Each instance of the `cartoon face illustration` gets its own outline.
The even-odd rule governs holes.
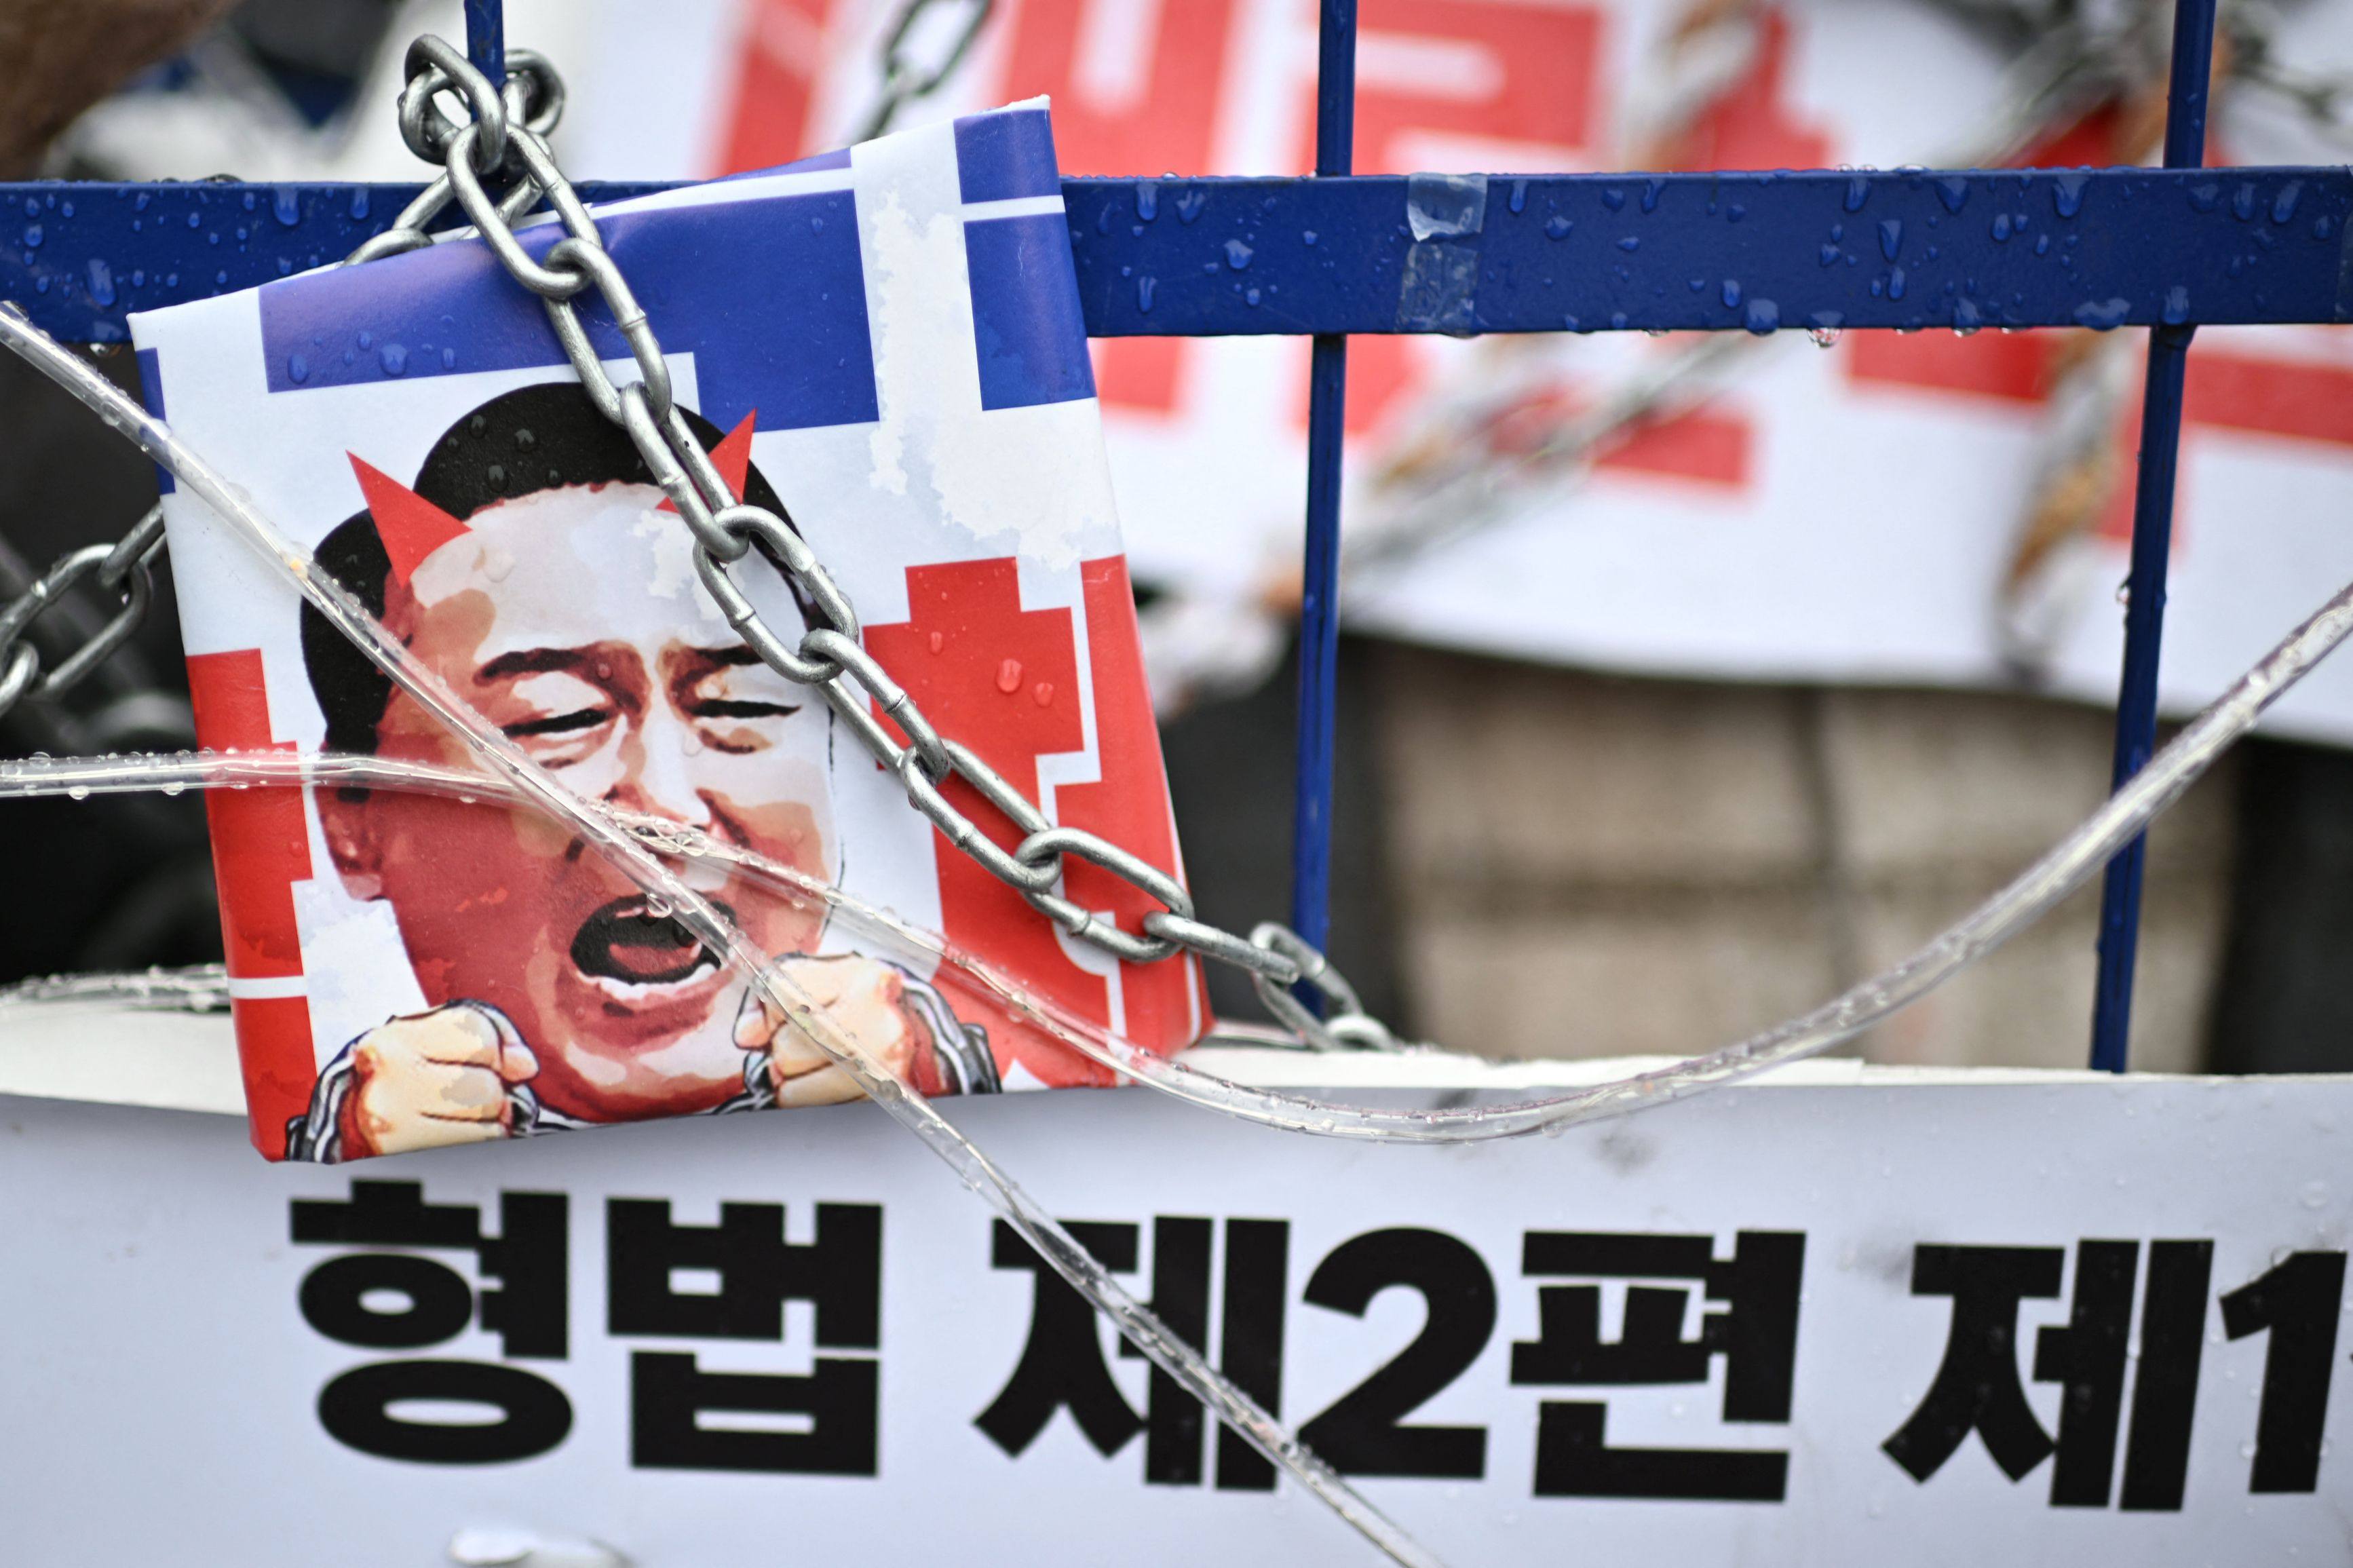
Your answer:
[[[532,387],[487,403],[440,438],[410,488],[353,458],[369,508],[331,534],[317,555],[420,660],[529,755],[581,794],[632,815],[675,822],[824,880],[837,877],[842,852],[829,788],[831,713],[819,697],[761,665],[722,618],[694,574],[690,535],[624,435],[601,418],[575,385]],[[444,1021],[401,1020],[354,1043],[343,1068],[359,1081],[341,1110],[348,1154],[514,1131],[512,1089],[527,1083],[535,1116],[591,1123],[718,1109],[747,1091],[746,1052],[765,1052],[775,1098],[845,1098],[854,1089],[819,1052],[747,1001],[747,984],[572,833],[536,812],[398,791],[321,790],[318,816],[337,871],[353,896],[391,903],[422,990]],[[328,724],[326,749],[464,767],[465,745],[306,610],[305,658]],[[929,1077],[931,1024],[904,1014],[903,976],[877,960],[804,960],[825,970],[804,984],[869,1018],[871,1035],[920,1079]],[[771,954],[808,954],[821,935],[823,909],[754,887],[739,873],[697,866],[683,873]],[[729,437],[691,417],[722,472],[753,503],[784,510],[749,460],[750,419]],[[740,576],[771,625],[790,632],[803,616],[779,574],[755,566]]]

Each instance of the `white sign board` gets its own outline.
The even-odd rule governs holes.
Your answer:
[[[2079,1075],[1937,1078],[1839,1064],[1558,1137],[1457,1150],[1362,1147],[1251,1129],[1132,1089],[954,1103],[949,1112],[1158,1308],[1451,1563],[1717,1563],[2344,1561],[2353,1481],[2343,1450],[2353,1391],[2343,1367],[2353,1080],[2094,1079]],[[917,1146],[868,1107],[659,1124],[321,1168],[264,1165],[232,1116],[20,1097],[0,1102],[0,1530],[11,1562],[430,1565],[467,1531],[606,1543],[645,1568],[836,1561],[1284,1564],[1373,1560],[1364,1546],[1131,1358]]]

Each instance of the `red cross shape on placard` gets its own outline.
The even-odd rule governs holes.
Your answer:
[[[864,645],[913,697],[939,730],[964,742],[1027,796],[1039,797],[1039,757],[1083,748],[1073,620],[1068,609],[1023,610],[1013,558],[909,568],[909,620],[864,629]],[[1061,951],[1051,926],[1016,892],[942,840],[938,857],[943,931],[956,945],[1008,971],[1088,1018],[1107,1019],[1103,980],[1081,969]],[[949,799],[1008,850],[1018,842],[1018,832],[960,778],[944,786]]]
[[[1015,560],[1002,559],[908,568],[909,620],[864,629],[865,645],[944,732],[969,745],[1017,788],[1042,802],[1038,759],[1085,748],[1076,619],[1070,608],[1023,609]],[[1180,868],[1157,738],[1137,647],[1132,593],[1123,556],[1080,563],[1099,779],[1060,785],[1050,813],[1059,824],[1094,831],[1174,874]],[[955,946],[997,966],[1063,1008],[1101,1024],[1113,1022],[1108,982],[1071,962],[1045,916],[942,838],[937,856],[944,932]],[[1158,1052],[1189,1040],[1201,1015],[1198,967],[1186,960],[1121,969],[1119,1021],[1131,1042]],[[1087,909],[1110,911],[1132,933],[1154,901],[1091,864],[1066,861],[1065,893]],[[944,793],[995,841],[1010,850],[1018,831],[958,779]],[[1066,1081],[1079,1063],[1057,1062]]]

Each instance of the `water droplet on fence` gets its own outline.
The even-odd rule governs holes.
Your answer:
[[[1825,243],[1820,247],[1818,257],[1820,265],[1824,268],[1834,266],[1841,258],[1841,252],[1837,245]]]
[[[1720,293],[1723,305],[1726,308],[1736,308],[1740,304],[1742,294],[1741,286],[1737,280],[1727,279],[1722,284]]]
[[[2062,219],[2073,219],[2080,211],[2088,174],[2081,172],[2059,174],[2053,180],[2053,203],[2056,213]]]
[[[2271,210],[2271,218],[2274,223],[2284,225],[2292,219],[2298,205],[2303,182],[2291,180],[2284,184],[2275,196]]]
[[[2189,297],[2186,286],[2175,285],[2168,290],[2162,311],[2162,320],[2166,324],[2178,325],[2189,321]]]
[[[1640,237],[1629,236],[1620,238],[1617,243],[1619,248],[1622,251],[1630,253],[1639,249],[1641,243]]]
[[[1861,176],[1851,177],[1845,191],[1842,203],[1844,210],[1851,214],[1860,211],[1866,203],[1869,193],[1869,183]]]
[[[1778,329],[1780,321],[1777,302],[1768,299],[1757,299],[1749,301],[1745,314],[1744,324],[1746,331],[1753,334],[1762,336],[1770,334]]]
[[[1902,219],[1890,218],[1878,224],[1879,243],[1883,258],[1892,263],[1899,257],[1902,244],[1904,226]]]
[[[1545,226],[1545,231],[1548,238],[1556,241],[1567,237],[1574,228],[1573,221],[1562,216],[1555,215],[1547,219]]]
[[[2242,182],[2233,190],[2232,205],[2233,216],[2242,222],[2251,221],[2256,214],[2256,189],[2252,182]]]
[[[1152,310],[1154,295],[1156,286],[1156,279],[1149,275],[1136,279],[1136,290],[1137,305],[1140,311],[1148,313]]]
[[[2083,302],[2074,310],[2073,318],[2078,324],[2100,331],[2111,331],[2124,324],[2129,311],[2129,301],[2122,298],[2113,298],[2105,300]]]
[[[1663,181],[1654,178],[1647,181],[1641,200],[1641,209],[1645,215],[1655,211],[1663,189]]]
[[[115,302],[116,293],[111,268],[106,261],[98,258],[90,258],[87,265],[90,296],[94,302],[102,307],[111,306]]]
[[[1018,690],[1022,683],[1023,668],[1019,660],[1008,658],[1001,662],[997,679],[997,684],[1000,691],[1009,695]]]
[[[1515,216],[1522,213],[1525,206],[1527,184],[1526,179],[1517,179],[1513,182],[1507,203],[1509,211]]]
[[[1254,253],[1252,247],[1239,238],[1231,238],[1225,242],[1224,251],[1229,268],[1235,270],[1241,270],[1249,266]]]
[[[69,787],[67,793],[69,797],[77,801],[85,800],[90,797],[90,792],[89,786],[77,784]]]
[[[1842,337],[1842,328],[1814,326],[1808,329],[1808,336],[1818,349],[1828,350],[1836,346]]]
[[[1615,212],[1622,209],[1626,197],[1624,190],[1617,187],[1608,187],[1603,190],[1601,198],[1605,207],[1610,211]]]
[[[1967,180],[1958,176],[1946,176],[1935,182],[1941,201],[1949,213],[1957,214],[1962,208],[1968,197],[1968,190]]]
[[[280,186],[273,191],[273,216],[281,226],[295,227],[301,221],[301,211],[298,193],[291,188]]]
[[[37,248],[44,241],[44,232],[42,226],[37,223],[26,226],[23,232],[22,242],[24,248],[29,250]]]
[[[349,204],[349,216],[354,220],[365,219],[369,215],[370,204],[369,192],[364,187],[353,188]]]
[[[404,374],[407,364],[407,352],[404,345],[396,342],[390,342],[384,345],[378,354],[379,364],[387,376],[398,377]]]
[[[306,384],[310,377],[311,368],[307,358],[300,353],[294,353],[289,356],[287,363],[287,377],[292,384],[299,385]]]
[[[1891,269],[1887,282],[1887,297],[1893,300],[1901,300],[1904,297],[1906,286],[1906,276],[1904,268],[1896,267]]]

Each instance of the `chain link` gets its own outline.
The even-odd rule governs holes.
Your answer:
[[[935,91],[954,75],[966,58],[993,11],[993,0],[908,0],[885,37],[881,58],[881,85],[877,103],[855,140],[871,140],[887,131],[902,108]],[[930,64],[910,58],[907,50],[921,20],[931,12],[950,10],[960,4],[967,14],[950,39],[945,52]]]
[[[25,698],[55,699],[78,684],[137,631],[153,598],[150,563],[164,543],[161,504],[151,509],[119,542],[81,547],[58,558],[44,573],[0,609],[0,717]],[[120,605],[103,624],[44,674],[41,651],[29,635],[34,625],[64,600],[66,594],[87,581],[100,591],[119,595]]]
[[[1396,1043],[1321,953],[1286,928],[1265,923],[1246,939],[1198,920],[1192,900],[1176,878],[1094,833],[1054,824],[1041,809],[968,748],[940,734],[916,702],[864,648],[854,608],[787,518],[736,496],[674,404],[665,358],[649,320],[544,139],[563,89],[545,62],[522,50],[509,54],[511,83],[501,95],[448,43],[427,37],[409,49],[410,85],[401,100],[403,136],[444,169],[431,191],[353,259],[398,253],[429,242],[417,226],[455,198],[511,277],[539,298],[591,403],[627,433],[691,534],[697,574],[725,620],[765,665],[818,692],[946,839],[1078,940],[1132,963],[1152,963],[1187,951],[1247,971],[1271,1010],[1310,1044],[1326,1048],[1388,1047]],[[789,580],[817,616],[795,641],[767,624],[733,575],[754,557]],[[1064,876],[1072,859],[1092,865],[1156,903],[1134,933],[1069,897]],[[932,89],[961,58],[990,7],[980,3],[949,58],[929,72],[902,66],[896,52],[930,0],[913,0],[891,34],[892,79],[902,100]],[[609,312],[634,360],[637,376],[617,384],[592,344],[575,303],[592,293]],[[960,778],[1022,836],[1008,851],[950,798],[944,786]],[[543,200],[557,214],[562,234],[535,256],[513,223]],[[1303,984],[1325,999],[1328,1019],[1286,988]],[[495,198],[490,182],[512,182]]]

